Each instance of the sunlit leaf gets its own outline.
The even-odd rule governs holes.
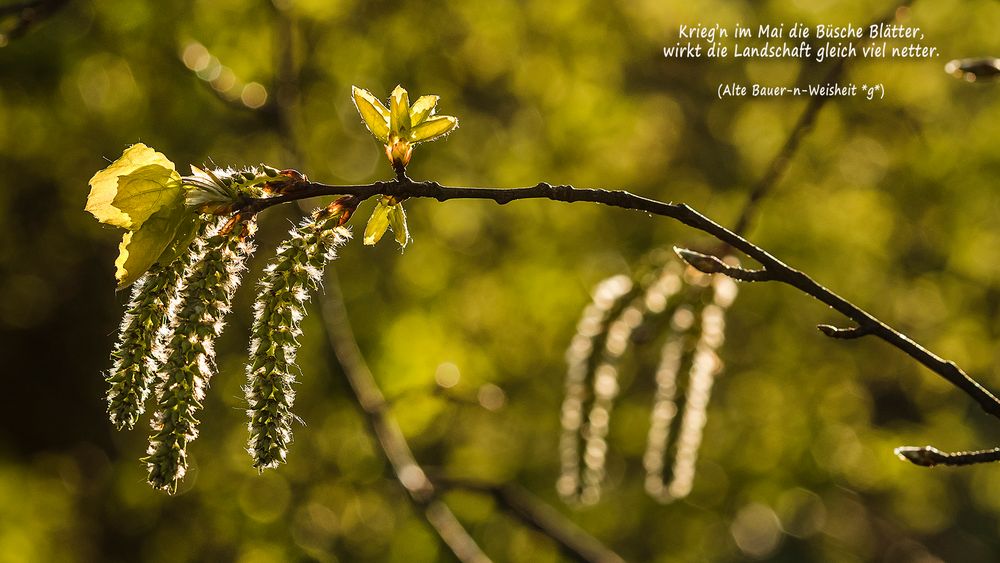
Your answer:
[[[405,212],[401,204],[396,204],[389,207],[388,219],[396,241],[404,250],[409,240],[408,230]]]
[[[112,202],[112,206],[127,214],[131,220],[131,229],[139,228],[152,214],[167,206],[182,204],[184,195],[179,176],[175,171],[156,164],[149,164],[118,178],[118,191]]]
[[[411,126],[415,127],[421,123],[432,114],[439,100],[439,96],[433,95],[424,95],[417,99],[410,107],[410,114]]]
[[[367,224],[364,235],[364,245],[374,245],[380,240],[389,226],[389,214],[391,206],[379,199]]]
[[[202,222],[197,213],[190,212],[185,213],[173,237],[173,240],[158,258],[156,262],[165,265],[170,263],[181,254],[186,251],[198,233],[198,228]]]
[[[356,107],[363,119],[367,127],[378,140],[383,143],[388,143],[389,125],[389,110],[374,96],[366,90],[352,86],[353,99]]]
[[[405,138],[411,128],[409,103],[407,91],[398,85],[392,92],[390,98],[390,133],[401,136]]]
[[[89,182],[91,188],[85,209],[96,217],[100,222],[126,228],[134,228],[134,218],[124,211],[113,204],[118,194],[119,188],[119,179],[147,166],[156,165],[171,171],[175,169],[174,164],[162,154],[139,142],[129,147],[123,152],[122,156],[106,168],[95,174]]]
[[[437,116],[427,120],[412,129],[410,136],[412,142],[421,142],[433,140],[450,132],[457,127],[458,123],[457,118],[450,116]]]
[[[154,264],[158,262],[161,256],[174,241],[180,226],[193,215],[182,205],[165,206],[149,217],[139,229],[125,233],[119,249],[119,256],[115,263],[119,290],[132,284]]]

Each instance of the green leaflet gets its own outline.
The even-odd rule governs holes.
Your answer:
[[[192,242],[199,233],[199,227],[203,222],[196,213],[188,212],[183,217],[173,237],[173,241],[161,254],[156,261],[164,266],[168,265],[173,262],[176,258],[187,251]]]
[[[137,169],[127,175],[119,177],[117,193],[112,202],[112,206],[127,214],[131,219],[131,229],[140,228],[149,217],[164,207],[183,205],[184,197],[179,175],[172,169],[168,169],[158,164],[150,164]]]
[[[390,135],[394,135],[405,139],[408,135],[411,127],[410,110],[407,91],[397,84],[390,96]]]
[[[404,250],[409,240],[409,236],[405,213],[402,204],[396,203],[394,198],[390,196],[382,196],[378,200],[366,227],[364,235],[364,245],[374,245],[381,239],[387,229],[391,228],[394,234],[395,239]]]
[[[367,224],[364,235],[364,245],[374,245],[380,240],[389,226],[389,216],[390,206],[382,198],[377,203]]]
[[[430,141],[435,139],[448,133],[457,127],[457,119],[450,116],[439,116],[430,118],[413,128],[411,132],[411,139],[414,143]]]
[[[367,127],[380,142],[384,143],[388,143],[389,125],[389,110],[385,108],[383,104],[368,91],[357,87],[352,87],[353,100],[358,111],[362,117]]]
[[[432,115],[440,96],[432,95],[425,95],[420,97],[410,106],[410,116],[411,124],[414,128]]]
[[[196,216],[187,210],[181,198],[179,204],[164,206],[148,217],[139,229],[125,233],[119,248],[119,256],[115,263],[117,280],[119,289],[129,286],[158,261],[172,243],[174,242],[181,225],[185,223],[184,236],[189,242],[194,233],[193,225],[197,220]],[[182,246],[173,256],[183,250]]]
[[[390,226],[397,242],[404,250],[409,240],[409,237],[405,213],[402,204],[395,204],[390,207],[388,215]]]
[[[139,143],[130,146],[123,152],[122,156],[106,168],[96,173],[89,182],[91,190],[88,196],[85,209],[96,217],[100,222],[124,228],[138,228],[134,217],[130,217],[128,212],[118,207],[114,203],[119,194],[121,179],[147,166],[154,165],[172,172],[171,177],[179,178],[174,169],[174,164],[162,154],[143,144]],[[148,169],[144,174],[155,172]],[[150,216],[152,212],[144,216]]]

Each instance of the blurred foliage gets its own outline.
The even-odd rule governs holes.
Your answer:
[[[410,506],[380,457],[327,348],[316,314],[305,320],[297,412],[304,420],[285,466],[258,477],[247,455],[242,385],[253,283],[241,290],[218,354],[221,372],[208,396],[190,475],[175,498],[148,489],[140,462],[146,432],[114,433],[105,417],[103,377],[126,295],[115,293],[113,271],[118,235],[82,211],[89,177],[133,142],[145,142],[179,162],[297,166],[316,181],[352,183],[388,178],[392,172],[352,106],[352,83],[382,93],[398,85],[442,96],[442,111],[461,118],[462,130],[417,152],[408,173],[452,185],[513,186],[545,181],[627,189],[651,197],[685,202],[729,225],[806,102],[796,99],[714,99],[719,81],[808,82],[821,79],[827,66],[794,62],[668,61],[660,53],[682,23],[863,23],[891,8],[892,2],[781,2],[652,0],[609,2],[478,0],[437,5],[321,0],[137,2],[80,0],[0,50],[0,352],[5,374],[0,426],[0,561],[431,561],[450,557]],[[635,355],[611,422],[608,487],[598,506],[575,510],[558,504],[554,486],[565,349],[590,289],[607,275],[625,272],[651,247],[708,242],[670,221],[584,204],[408,201],[412,244],[402,256],[392,245],[344,247],[337,265],[358,338],[421,462],[447,474],[490,481],[518,481],[632,561],[984,561],[1000,550],[1000,468],[924,469],[900,462],[891,455],[894,445],[931,443],[945,449],[983,448],[1000,442],[1000,426],[962,395],[898,352],[874,341],[832,342],[812,326],[843,319],[785,286],[747,286],[729,312],[724,374],[712,400],[694,490],[687,500],[661,506],[643,494],[641,460],[653,386],[648,352]],[[749,238],[964,367],[992,389],[1000,388],[1000,266],[994,264],[1000,212],[1000,98],[995,84],[959,82],[942,71],[949,58],[1000,54],[1000,4],[988,0],[918,2],[906,16],[943,54],[936,61],[850,62],[845,80],[885,83],[886,100],[838,99],[827,105],[775,193],[766,200]],[[511,521],[491,499],[471,493],[451,493],[447,499],[487,552],[498,561],[559,561],[553,542]],[[286,124],[268,110],[288,95],[286,76],[275,72],[289,33],[301,82],[301,101]],[[251,280],[286,232],[292,209],[265,213]]]

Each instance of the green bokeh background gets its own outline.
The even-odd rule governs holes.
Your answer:
[[[304,324],[296,411],[303,419],[287,465],[258,477],[244,451],[243,365],[255,278],[298,211],[273,209],[263,215],[259,251],[218,348],[220,371],[208,395],[190,477],[175,498],[152,491],[143,481],[144,430],[116,434],[105,419],[102,380],[126,295],[114,292],[113,265],[119,234],[83,212],[88,177],[139,140],[183,163],[295,165],[319,182],[360,184],[392,174],[349,101],[352,83],[384,96],[399,82],[413,94],[438,93],[443,113],[459,116],[462,128],[445,140],[417,147],[409,174],[453,185],[515,186],[546,182],[627,189],[644,196],[687,203],[729,226],[806,104],[805,99],[715,98],[720,81],[805,84],[820,80],[830,63],[665,60],[661,48],[674,42],[678,24],[865,23],[893,8],[891,2],[692,2],[687,0],[404,3],[317,0],[140,2],[78,1],[0,50],[0,361],[0,561],[435,561],[451,557],[412,508],[377,451],[312,314]],[[599,505],[575,510],[559,503],[554,488],[565,351],[592,286],[609,275],[628,272],[650,248],[707,244],[705,237],[673,222],[587,204],[408,201],[412,245],[402,255],[389,240],[372,249],[356,240],[343,249],[336,265],[361,347],[421,463],[446,473],[489,482],[519,482],[631,561],[990,561],[1000,554],[1000,467],[923,470],[895,459],[892,447],[930,443],[948,450],[990,447],[1000,442],[1000,427],[967,398],[899,352],[875,340],[831,342],[812,327],[819,322],[845,324],[836,313],[784,286],[744,286],[728,318],[724,376],[716,383],[693,494],[684,501],[662,506],[643,494],[641,460],[651,401],[653,364],[629,361],[611,425],[608,486]],[[966,369],[989,388],[1000,389],[1000,267],[995,256],[1000,237],[1000,91],[995,84],[956,81],[941,70],[949,58],[1000,54],[1000,2],[939,0],[917,3],[905,16],[943,55],[935,60],[850,62],[845,81],[885,83],[885,100],[837,99],[827,105],[748,234],[752,240]],[[488,554],[498,561],[559,561],[555,543],[507,518],[487,497],[454,493],[446,498]],[[240,104],[241,84],[259,83],[272,101],[283,97],[275,69],[289,32],[302,91],[288,125]],[[475,398],[489,384],[503,390],[503,408],[488,411]],[[458,368],[459,384],[443,393],[434,373]],[[199,75],[185,66],[204,53],[218,59]],[[734,537],[769,538],[764,550],[743,547]],[[368,203],[352,223],[359,232]]]

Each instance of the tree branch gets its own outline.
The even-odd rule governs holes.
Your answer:
[[[486,199],[502,204],[525,199],[545,199],[564,202],[590,202],[667,217],[710,235],[760,263],[770,279],[791,286],[829,306],[857,323],[860,328],[903,352],[973,398],[988,413],[1000,419],[1000,401],[989,391],[970,377],[953,362],[943,359],[856,305],[821,285],[804,273],[791,267],[761,248],[683,203],[667,203],[639,196],[626,191],[574,187],[569,185],[552,185],[543,182],[531,187],[513,188],[449,187],[432,181],[414,181],[403,175],[400,179],[363,185],[336,186],[303,181],[281,196],[247,200],[238,211],[255,213],[277,204],[313,197],[332,195],[353,195],[363,200],[376,195],[388,195],[400,198],[432,198],[442,202],[453,199]]]

